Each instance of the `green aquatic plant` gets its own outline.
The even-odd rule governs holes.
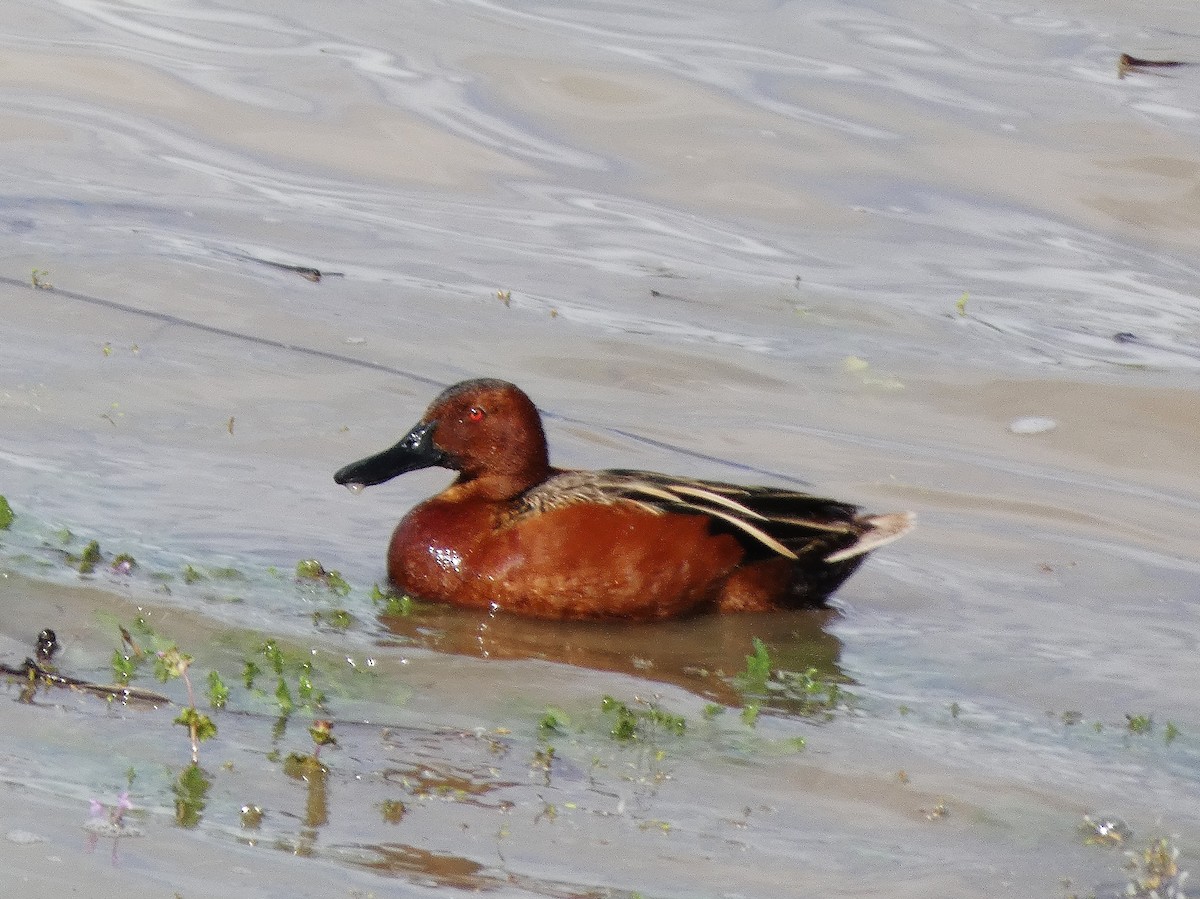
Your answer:
[[[298,562],[295,571],[297,581],[319,583],[338,596],[347,596],[351,590],[350,586],[338,571],[325,569],[317,559],[309,559]]]
[[[570,723],[570,719],[561,709],[548,706],[538,724],[540,734],[544,739],[554,735],[565,734]]]
[[[226,706],[230,691],[216,670],[210,670],[208,677],[208,681],[207,696],[211,707],[215,709],[222,709]]]
[[[745,668],[734,679],[734,684],[742,693],[744,702],[742,720],[752,727],[762,707],[768,704],[805,717],[831,718],[834,712],[851,698],[838,681],[814,667],[799,671],[777,670],[768,648],[761,639],[753,637],[751,654],[747,655]],[[951,711],[956,717],[959,710],[957,704],[952,704]]]
[[[757,703],[747,703],[742,709],[740,716],[743,723],[750,727],[755,727],[761,709]]]
[[[137,562],[131,554],[125,553],[121,553],[114,557],[109,567],[116,573],[121,574],[130,574],[137,566]]]
[[[379,610],[381,614],[405,617],[412,615],[416,607],[416,602],[412,597],[406,594],[398,594],[391,590],[381,589],[377,582],[372,588],[370,595],[371,601]]]
[[[652,702],[640,699],[636,701],[643,707],[635,709],[609,695],[605,695],[601,701],[601,711],[613,716],[613,722],[610,728],[610,735],[615,739],[623,742],[644,739],[649,728],[657,728],[678,736],[682,736],[686,729],[686,720],[683,716],[668,712]]]
[[[745,657],[745,669],[737,676],[737,683],[743,692],[756,693],[765,693],[771,674],[771,656],[765,643],[759,637],[752,637],[752,653]]]
[[[188,704],[173,721],[188,729],[192,751],[192,765],[198,765],[199,749],[200,743],[212,738],[217,734],[217,727],[210,717],[197,709],[192,684],[188,671],[193,659],[173,645],[167,649],[156,653],[155,672],[160,681],[165,682],[178,677],[184,681],[188,699]]]
[[[91,574],[102,559],[102,557],[98,541],[92,540],[87,544],[79,557],[73,560],[76,564],[78,571],[82,574]]]
[[[314,611],[312,617],[314,625],[325,624],[332,629],[338,631],[346,631],[354,624],[354,617],[348,610],[340,608],[326,611]]]
[[[15,520],[15,515],[6,497],[0,494],[0,530],[5,530],[9,529]]]
[[[1138,714],[1139,715],[1126,714],[1127,728],[1131,733],[1142,735],[1150,733],[1153,728],[1153,719],[1152,715],[1148,715]]]
[[[258,653],[265,661],[276,678],[276,684],[273,694],[281,715],[287,718],[298,706],[313,709],[324,708],[325,696],[315,688],[313,679],[314,669],[311,659],[305,658],[298,662],[289,664],[282,649],[276,640],[270,638],[259,645]],[[253,659],[245,659],[242,674],[243,682],[248,690],[254,690],[257,678],[263,674],[263,670]],[[287,679],[287,671],[289,667],[296,671],[296,693],[295,698]]]

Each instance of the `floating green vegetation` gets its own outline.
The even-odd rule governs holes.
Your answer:
[[[389,590],[381,589],[377,582],[372,588],[370,595],[371,601],[379,610],[381,614],[405,617],[412,615],[416,607],[416,602],[412,597],[406,594],[399,594]]]
[[[335,570],[326,570],[317,559],[307,559],[297,563],[295,571],[297,581],[321,583],[332,592],[339,596],[347,596],[351,590],[349,583]]]
[[[207,696],[211,707],[215,709],[222,709],[226,706],[230,692],[229,688],[224,682],[216,670],[209,671],[207,682]]]
[[[89,574],[93,573],[96,567],[101,562],[102,557],[98,541],[92,540],[85,547],[79,557],[69,557],[75,566],[81,574]]]
[[[738,675],[737,680],[738,685],[743,692],[760,694],[766,692],[768,682],[771,676],[771,657],[765,643],[759,637],[752,637],[753,652],[745,657],[746,663],[745,669]]]
[[[276,678],[276,684],[272,694],[282,716],[289,716],[298,705],[313,710],[323,708],[325,700],[324,694],[316,690],[313,680],[313,665],[310,657],[302,657],[300,661],[288,661],[277,641],[272,639],[259,644],[258,653],[265,661]],[[248,690],[256,690],[255,682],[265,672],[253,659],[245,659],[243,669],[243,682]],[[289,669],[295,672],[296,693],[294,697],[287,679]],[[259,694],[266,695],[265,691],[258,689]]]
[[[570,724],[570,719],[561,709],[554,707],[548,707],[538,724],[539,732],[542,738],[547,739],[551,736],[565,734]]]
[[[1125,729],[1131,734],[1145,736],[1153,733],[1155,726],[1153,715],[1149,714],[1134,714],[1126,713]],[[1163,729],[1164,743],[1169,744],[1176,740],[1182,733],[1173,722],[1168,721]],[[1100,726],[1098,721],[1095,730],[1100,733]]]
[[[969,292],[964,291],[956,303],[956,309],[959,316],[965,316],[967,313],[967,305],[969,298]]]
[[[827,720],[833,717],[835,711],[846,704],[852,697],[838,682],[814,667],[799,672],[775,670],[769,649],[763,641],[756,637],[752,639],[752,653],[746,656],[746,667],[734,679],[735,686],[741,691],[745,703],[741,719],[752,727],[764,705],[777,706],[795,714]],[[952,714],[957,715],[957,705],[952,707]]]
[[[660,729],[678,736],[682,736],[686,729],[686,721],[684,717],[666,711],[651,701],[640,699],[634,700],[641,706],[635,709],[609,695],[605,695],[600,703],[602,711],[614,717],[609,733],[614,739],[624,742],[645,739],[653,729]]]
[[[31,283],[34,288],[48,290],[53,288],[53,284],[49,280],[50,274],[48,270],[34,268],[31,273]]]
[[[15,520],[15,515],[6,497],[0,494],[0,530],[5,530],[9,529]]]
[[[114,557],[109,567],[116,573],[121,574],[130,574],[137,566],[137,562],[131,554],[125,553],[121,553]]]
[[[1178,863],[1179,850],[1165,837],[1153,841],[1139,852],[1129,852],[1126,868],[1132,873],[1123,895],[1137,899],[1186,899],[1180,887],[1188,877],[1188,872],[1181,870]]]
[[[354,624],[354,617],[348,610],[339,608],[325,611],[319,610],[315,611],[312,616],[314,625],[324,624],[336,631],[346,631]]]
[[[740,714],[741,721],[749,727],[753,727],[756,725],[760,712],[759,704],[751,702],[746,704]]]
[[[1127,728],[1132,734],[1149,734],[1153,729],[1153,719],[1152,715],[1134,714],[1126,714]]]
[[[197,710],[195,693],[189,672],[193,658],[179,650],[175,643],[158,636],[143,617],[137,617],[129,628],[118,624],[122,644],[113,651],[112,666],[116,682],[129,685],[146,659],[153,659],[156,678],[163,683],[177,678],[184,680],[188,704],[173,721],[187,728],[191,744],[193,765],[198,763],[199,744],[215,736],[217,732],[216,725],[209,716]],[[224,708],[230,692],[217,672],[212,670],[208,675],[206,693],[210,706],[215,709]],[[150,646],[149,650],[143,648],[143,644]]]

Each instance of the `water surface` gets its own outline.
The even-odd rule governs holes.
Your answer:
[[[0,537],[4,661],[18,664],[42,626],[58,630],[64,671],[106,681],[120,625],[141,617],[236,686],[216,739],[203,747],[204,809],[177,803],[190,752],[172,709],[125,708],[61,690],[5,706],[3,871],[28,894],[357,895],[488,892],[515,896],[1051,896],[1123,889],[1122,850],[1085,845],[1076,829],[1085,814],[1121,816],[1136,848],[1170,835],[1186,869],[1200,853],[1195,695],[1200,317],[1195,258],[1200,69],[1117,73],[1117,56],[1195,60],[1200,21],[1191,4],[1059,3],[1037,9],[1008,3],[560,4],[461,2],[316,8],[193,1],[167,6],[71,0],[0,12],[0,231],[3,235],[0,487],[19,517]],[[800,484],[880,510],[915,509],[921,528],[871,560],[841,591],[833,611],[630,627],[533,624],[427,608],[405,618],[381,615],[369,597],[394,520],[448,477],[424,471],[354,497],[332,484],[332,471],[402,435],[442,385],[483,374],[521,383],[545,411],[555,460],[564,466],[645,468],[752,482]],[[243,663],[270,637],[313,663],[340,745],[323,753],[327,778],[290,778],[282,759],[311,749],[306,709],[279,726],[273,698],[238,686]],[[748,727],[735,679],[756,636],[786,671],[816,667],[850,693],[828,721],[779,697]],[[686,716],[685,736],[655,730],[633,747],[610,740],[603,695]],[[113,806],[131,771],[138,838],[88,846],[88,798]],[[80,576],[65,560],[90,540],[140,561],[134,574]],[[293,582],[295,561],[313,556],[348,579],[348,597]],[[1009,424],[1029,415],[1053,419],[1053,430],[1020,435]],[[555,734],[538,727],[549,706],[569,721]],[[1131,732],[1127,716],[1153,716],[1149,734]],[[257,831],[240,817],[247,804],[265,812]],[[315,283],[279,265],[319,268]]]

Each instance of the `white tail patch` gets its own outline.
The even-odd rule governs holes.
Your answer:
[[[832,563],[842,561],[864,554],[893,541],[907,533],[915,526],[916,514],[911,512],[899,512],[871,516],[864,519],[871,527],[859,537],[855,543],[826,557],[825,562]]]

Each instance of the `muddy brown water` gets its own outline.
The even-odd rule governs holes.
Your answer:
[[[171,6],[37,1],[0,13],[0,235],[0,488],[18,517],[0,536],[1,660],[18,665],[43,626],[58,631],[62,671],[106,682],[119,630],[141,618],[233,687],[195,777],[177,712],[8,683],[0,713],[0,873],[19,895],[349,896],[485,894],[558,897],[1114,895],[1130,881],[1124,852],[1169,837],[1184,869],[1200,866],[1200,703],[1197,699],[1200,307],[1197,272],[1200,69],[1117,73],[1117,56],[1200,60],[1193,4],[814,4],[444,4],[241,7],[197,0]],[[332,471],[402,435],[442,384],[485,374],[521,383],[545,411],[555,461],[571,467],[637,467],[749,482],[800,484],[881,511],[915,509],[920,529],[872,557],[827,611],[630,626],[532,623],[420,606],[409,616],[382,615],[370,596],[393,522],[448,475],[422,471],[354,497],[331,482]],[[307,779],[286,757],[311,751],[309,708],[280,721],[269,674],[247,690],[240,672],[268,638],[283,646],[292,690],[307,659],[338,740]],[[845,691],[832,716],[810,714],[778,689],[749,726],[737,680],[756,637],[783,671],[817,669]],[[603,696],[684,716],[684,735],[649,726],[633,745],[611,740]],[[67,561],[90,540],[139,560],[133,574],[79,574]],[[1122,818],[1133,833],[1120,847],[1085,845],[1082,816]],[[113,808],[126,788],[133,806],[122,838],[97,835],[88,800]],[[343,573],[348,596],[296,583],[291,571],[307,557]],[[183,686],[138,679],[183,703]],[[1151,716],[1150,733],[1131,731],[1128,716]],[[314,282],[280,265],[321,269]]]

